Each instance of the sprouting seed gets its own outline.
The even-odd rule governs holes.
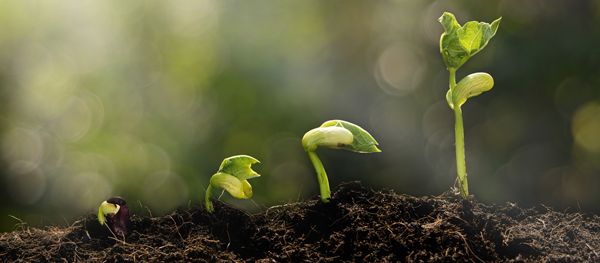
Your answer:
[[[97,217],[101,226],[106,224],[113,234],[120,236],[126,236],[129,232],[130,225],[129,210],[125,200],[120,197],[114,197],[102,202],[98,209]]]

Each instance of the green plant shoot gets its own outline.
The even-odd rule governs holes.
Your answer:
[[[455,116],[455,136],[457,179],[459,189],[462,196],[465,197],[469,196],[466,168],[464,140],[464,132],[461,106],[469,99],[493,88],[494,82],[492,76],[486,73],[474,73],[467,76],[456,84],[456,71],[473,56],[482,50],[496,33],[502,18],[497,19],[490,24],[482,22],[472,21],[466,23],[462,26],[460,25],[453,14],[446,12],[438,19],[445,31],[441,36],[440,41],[440,51],[449,73],[449,89],[446,95],[446,99]]]
[[[260,163],[257,159],[247,155],[237,155],[224,159],[220,166],[219,170],[211,177],[210,182],[205,195],[205,208],[210,213],[214,212],[214,208],[211,200],[214,190],[220,188],[228,192],[232,196],[239,199],[249,199],[253,196],[252,187],[247,180],[253,178],[261,176],[253,170],[252,171],[251,164]]]
[[[117,204],[108,203],[107,201],[103,201],[99,207],[97,217],[100,224],[100,225],[104,225],[106,222],[106,215],[113,215],[117,214],[120,208],[121,207]]]
[[[324,147],[336,149],[342,149],[359,153],[365,153],[382,152],[377,148],[378,143],[367,131],[355,124],[341,120],[331,120],[325,122],[319,127],[309,131],[302,137],[302,144],[310,159],[315,169],[320,189],[321,200],[325,203],[329,201],[331,194],[327,175],[322,163],[315,152],[318,147]]]

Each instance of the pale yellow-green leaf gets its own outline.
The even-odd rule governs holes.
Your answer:
[[[212,176],[210,180],[211,186],[215,188],[221,188],[228,192],[232,196],[239,199],[246,199],[251,198],[253,194],[251,185],[249,184],[247,180],[241,180],[238,178],[229,174],[219,172]]]
[[[259,162],[258,160],[250,156],[246,155],[237,155],[224,159],[220,167],[218,172],[225,173],[236,177],[242,180],[258,177],[261,176],[253,170],[252,171],[251,165]]]
[[[104,225],[106,221],[106,215],[113,215],[117,213],[119,211],[120,207],[119,205],[108,203],[107,201],[103,201],[105,202],[102,202],[98,209],[98,215],[97,215],[99,223],[102,225]]]
[[[452,99],[453,105],[450,107],[462,106],[466,102],[468,98],[476,96],[484,92],[493,89],[494,81],[491,75],[487,73],[480,72],[471,74],[463,78],[457,85],[454,89],[452,93]]]
[[[347,129],[342,127],[334,126],[328,127],[321,127],[313,129],[309,131],[303,136],[302,141],[303,146],[306,151],[312,151],[316,150],[316,148],[321,146],[331,148],[341,148],[348,145],[352,144],[354,137],[352,133]]]

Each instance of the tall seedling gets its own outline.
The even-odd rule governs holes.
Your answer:
[[[482,22],[472,21],[466,23],[462,26],[460,25],[453,14],[446,12],[438,19],[445,31],[441,36],[440,41],[440,51],[449,73],[449,89],[446,95],[446,99],[455,116],[455,136],[457,179],[459,189],[462,196],[465,197],[469,196],[466,168],[464,141],[464,131],[461,106],[469,99],[493,88],[494,81],[491,75],[482,72],[470,74],[456,84],[456,72],[462,65],[486,46],[491,38],[495,35],[500,23],[501,18],[497,19],[490,24]]]

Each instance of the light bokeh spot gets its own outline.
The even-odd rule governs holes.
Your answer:
[[[590,102],[580,107],[575,114],[572,121],[572,133],[576,144],[590,152],[596,153],[600,153],[600,103],[594,102]]]

